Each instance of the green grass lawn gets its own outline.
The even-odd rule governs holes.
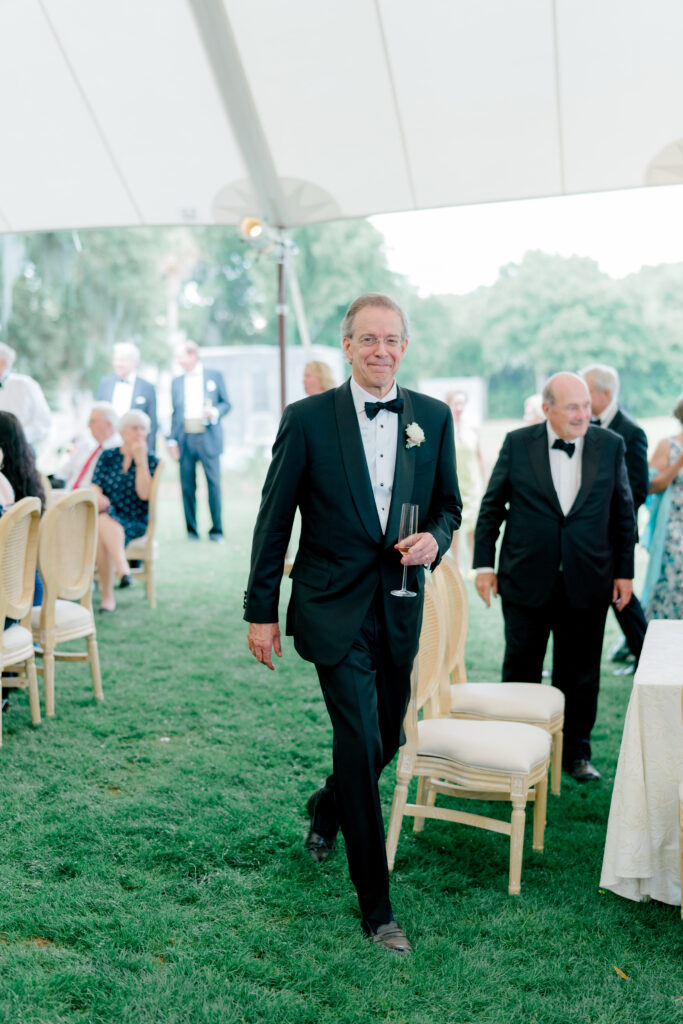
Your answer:
[[[402,832],[393,880],[394,909],[416,947],[412,958],[392,957],[364,941],[342,850],[320,868],[302,852],[305,799],[330,769],[330,730],[313,667],[299,660],[287,640],[283,660],[273,675],[256,664],[247,651],[241,608],[258,487],[235,474],[225,477],[227,545],[185,542],[175,469],[169,469],[162,493],[158,608],[150,612],[140,586],[118,593],[119,611],[98,624],[105,702],[94,704],[87,665],[57,665],[55,718],[32,730],[26,697],[18,694],[3,722],[0,884],[0,1020],[21,1024],[75,1022],[194,1022],[302,1024],[385,1021],[406,1024],[664,1024],[683,1021],[682,925],[677,907],[629,902],[598,888],[610,794],[631,679],[616,679],[605,663],[599,720],[594,735],[594,760],[604,773],[603,783],[582,787],[565,777],[562,798],[550,798],[545,855],[533,854],[528,826],[521,897],[507,896],[507,840],[501,836],[433,821],[421,835]],[[498,678],[502,649],[500,608],[487,612],[473,594],[468,664],[471,679]],[[395,774],[388,768],[381,787],[388,808]],[[617,636],[611,616],[606,650]]]

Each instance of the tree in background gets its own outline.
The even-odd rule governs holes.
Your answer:
[[[147,229],[98,229],[79,232],[50,232],[25,236],[25,256],[23,270],[14,283],[11,314],[6,327],[6,339],[17,351],[17,369],[37,377],[49,397],[61,385],[68,384],[74,388],[92,388],[102,374],[110,371],[111,349],[115,342],[137,335],[145,360],[156,364],[169,362],[159,317],[164,311],[163,282],[158,269],[165,242],[164,232]]]
[[[346,221],[299,229],[292,234],[298,253],[291,258],[299,281],[312,342],[339,347],[339,325],[348,303],[362,291],[387,291],[406,307],[411,323],[411,339],[400,378],[413,387],[426,377],[483,376],[489,384],[489,415],[521,417],[523,398],[554,370],[573,369],[594,360],[612,363],[621,372],[623,401],[636,416],[666,413],[683,386],[680,369],[683,352],[683,265],[652,266],[621,280],[611,279],[593,260],[529,252],[520,263],[502,267],[496,283],[461,296],[420,296],[414,286],[388,268],[383,236],[366,221]],[[145,362],[163,368],[170,366],[173,340],[180,329],[203,345],[276,343],[276,265],[271,255],[259,255],[239,239],[234,227],[201,227],[109,229],[6,236],[0,268],[0,331],[18,351],[17,369],[35,376],[50,397],[60,388],[90,389],[109,368],[112,343],[135,336]],[[288,344],[300,344],[294,316],[289,315]]]

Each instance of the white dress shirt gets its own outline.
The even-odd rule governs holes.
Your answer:
[[[618,410],[618,405],[616,400],[613,400],[603,411],[599,416],[593,418],[600,420],[600,426],[607,428],[608,429]]]
[[[582,436],[569,443],[575,444],[575,450],[571,459],[563,449],[554,449],[553,444],[560,436],[554,432],[548,421],[546,423],[548,438],[550,467],[552,480],[560,505],[565,516],[568,514],[575,500],[581,485],[581,469],[583,438]]]
[[[358,418],[361,437],[382,532],[386,532],[393,488],[398,438],[398,417],[396,413],[382,410],[371,420],[366,416],[365,403],[379,401],[376,396],[366,391],[351,377],[351,391]],[[397,387],[395,382],[391,389],[380,401],[385,402],[393,400],[397,395]]]
[[[552,429],[548,421],[546,421],[549,451],[549,457],[552,482],[564,516],[568,514],[575,500],[581,485],[581,468],[583,437],[578,438],[572,442],[576,447],[571,458],[564,450],[552,448],[555,440],[559,439],[559,435]],[[486,566],[477,568],[477,574],[489,573],[495,571],[493,567]]]
[[[78,443],[58,472],[57,475],[65,480],[65,490],[72,490],[87,461],[98,446],[97,442],[91,437]],[[94,458],[88,467],[86,472],[79,482],[79,489],[89,487],[98,459]],[[116,432],[102,443],[102,450],[119,447],[122,442],[120,435]]]
[[[193,370],[184,374],[184,419],[203,420],[204,414],[204,374],[202,365],[198,362]]]
[[[136,375],[131,373],[127,378],[117,379],[114,385],[111,402],[115,409],[119,418],[131,409]]]
[[[19,421],[29,444],[34,445],[48,434],[51,422],[51,413],[39,384],[32,378],[26,375],[10,372],[4,376],[0,390],[0,410],[14,414]]]

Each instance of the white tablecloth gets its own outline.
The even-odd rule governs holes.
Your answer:
[[[600,886],[637,901],[651,898],[678,906],[681,902],[678,812],[678,789],[683,776],[683,732],[682,709],[683,675],[683,620],[655,620],[649,624],[627,712],[610,810]]]

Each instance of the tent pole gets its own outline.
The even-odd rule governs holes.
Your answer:
[[[285,247],[281,245],[277,263],[278,298],[276,307],[278,331],[278,342],[280,358],[280,392],[281,410],[283,413],[286,403],[286,317],[287,313],[286,296],[286,268],[285,264],[286,256]]]

